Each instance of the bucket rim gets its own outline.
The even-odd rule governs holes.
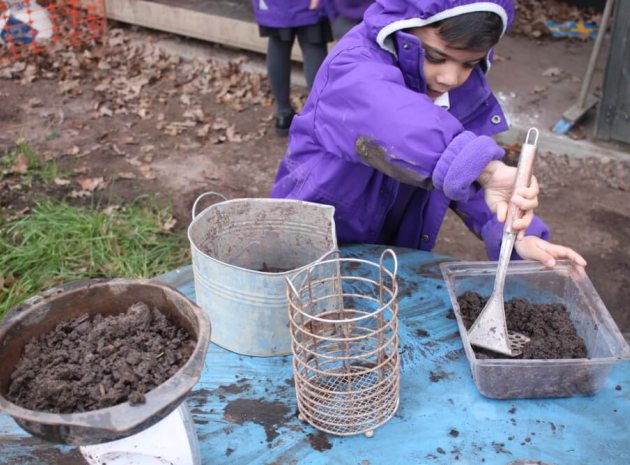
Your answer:
[[[277,198],[236,198],[215,203],[202,210],[190,223],[187,230],[187,235],[190,245],[197,253],[213,262],[236,270],[264,276],[271,276],[286,277],[294,274],[310,266],[323,260],[332,253],[339,252],[337,241],[336,226],[334,219],[335,207],[331,205],[324,204],[297,199]],[[210,209],[217,208],[231,204],[243,203],[252,200],[260,201],[266,203],[303,204],[323,210],[329,215],[331,236],[332,238],[331,248],[326,251],[314,260],[297,268],[281,272],[271,272],[249,269],[225,262],[209,255],[200,249],[192,238],[192,229],[195,225]]]
[[[254,200],[266,203],[286,203],[303,204],[325,210],[330,210],[333,214],[334,218],[335,207],[331,205],[308,201],[299,199],[281,198],[262,198],[253,197],[249,198],[244,198],[228,199],[214,203],[205,208],[192,219],[188,227],[188,234],[190,237],[190,230],[195,223],[206,213],[210,210],[213,209],[230,204],[243,203]],[[207,194],[209,193],[204,193],[197,197],[196,201]],[[333,220],[332,224],[333,228],[333,232],[335,232],[335,225]]]

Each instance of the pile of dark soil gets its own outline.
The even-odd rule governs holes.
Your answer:
[[[58,413],[84,412],[108,407],[128,401],[132,404],[143,403],[145,394],[171,377],[189,358],[196,345],[185,329],[177,327],[156,309],[152,309],[139,301],[122,314],[104,317],[100,314],[90,319],[87,314],[70,321],[61,323],[51,332],[32,339],[24,348],[24,352],[12,374],[7,398],[15,404],[31,410]]]
[[[519,332],[531,338],[530,342],[523,348],[522,355],[514,358],[531,359],[560,359],[585,358],[587,353],[584,341],[577,333],[565,306],[559,303],[543,304],[534,304],[525,299],[512,299],[504,302],[508,330]],[[488,299],[470,291],[458,296],[458,302],[465,327],[469,329],[483,309]],[[475,348],[476,358],[513,358],[480,349]]]

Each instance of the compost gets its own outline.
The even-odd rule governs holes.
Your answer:
[[[143,403],[145,399],[144,395],[171,377],[190,357],[196,345],[186,330],[176,326],[164,315],[155,308],[149,308],[144,302],[138,302],[122,313],[111,316],[95,315],[92,319],[86,314],[67,322],[62,322],[52,331],[34,338],[26,344],[24,351],[13,372],[7,398],[15,404],[31,410],[55,413],[68,413],[89,411],[108,407],[128,401],[132,404]]]
[[[585,343],[582,338],[578,335],[565,306],[559,303],[534,304],[523,298],[517,298],[506,301],[504,305],[508,330],[519,332],[531,338],[530,342],[524,347],[522,355],[513,358],[531,359],[561,359],[586,358],[587,354]],[[488,299],[475,292],[470,291],[458,296],[458,302],[464,325],[468,330],[484,307]],[[476,358],[512,358],[481,349],[475,348]]]

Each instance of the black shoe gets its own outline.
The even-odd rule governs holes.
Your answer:
[[[295,111],[290,113],[276,116],[276,122],[275,127],[277,137],[287,137],[288,135],[290,126],[295,115]]]

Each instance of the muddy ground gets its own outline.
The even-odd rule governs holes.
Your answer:
[[[165,205],[171,205],[176,219],[173,229],[184,235],[190,221],[193,202],[200,193],[215,190],[230,198],[268,196],[277,166],[287,142],[274,136],[272,103],[264,76],[241,72],[240,65],[251,59],[239,52],[221,51],[222,62],[185,62],[154,47],[153,33],[143,32],[143,41],[131,40],[129,27],[111,27],[106,47],[88,47],[78,52],[67,52],[19,63],[5,57],[0,64],[0,151],[8,150],[21,138],[43,159],[56,162],[62,170],[55,182],[28,186],[16,181],[13,175],[25,167],[13,166],[0,177],[0,211],[4,216],[18,212],[43,195],[94,206],[128,202],[146,194],[155,196]],[[596,158],[578,159],[542,153],[534,170],[543,188],[539,213],[552,228],[555,241],[577,248],[589,262],[587,272],[613,316],[625,332],[630,331],[630,193],[630,163]],[[481,243],[452,215],[448,215],[435,251],[464,260],[485,260],[485,253]],[[294,97],[297,107],[304,101],[304,91],[296,87]],[[499,61],[495,68],[514,65]]]

